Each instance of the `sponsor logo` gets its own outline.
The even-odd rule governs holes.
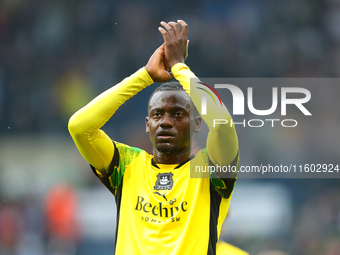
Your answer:
[[[146,201],[144,197],[140,196],[138,196],[135,208],[136,211],[142,211],[151,216],[157,216],[163,218],[172,218],[180,212],[186,212],[188,209],[188,203],[185,201],[181,202],[180,204],[176,203],[176,198],[170,200],[172,201],[164,203],[160,202],[153,204],[150,202]]]
[[[165,195],[166,194],[161,194],[158,192],[154,192],[154,194],[155,194],[162,197],[167,201],[167,199]]]

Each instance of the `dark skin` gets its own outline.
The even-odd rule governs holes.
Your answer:
[[[162,21],[161,25],[165,28],[159,27],[159,30],[163,36],[164,42],[153,54],[150,58],[145,68],[154,82],[165,82],[169,81],[174,77],[168,72],[176,63],[184,63],[184,62],[188,55],[188,45],[189,41],[187,39],[188,26],[183,20],[178,20],[178,23],[172,22],[167,23]],[[180,26],[182,26],[182,31],[180,31]]]
[[[163,36],[165,48],[164,49],[164,58],[166,66],[170,69],[177,63],[184,63],[184,62],[188,55],[188,44],[189,42],[187,38],[188,29],[188,25],[182,20],[178,20],[176,23],[172,21],[168,23],[162,21],[161,24],[164,27],[159,27],[159,30]],[[182,31],[181,29],[182,26]]]
[[[168,72],[168,68],[165,63],[165,44],[163,44],[158,48],[156,50],[150,58],[145,68],[154,82],[165,82],[169,81],[173,78],[172,74]]]
[[[191,134],[200,130],[201,118],[198,116],[195,117],[190,115],[190,97],[183,91],[162,91],[154,94],[150,101],[148,108],[148,117],[146,117],[146,132],[150,134],[150,139],[153,145],[153,149],[154,159],[156,163],[165,164],[181,164],[190,158],[191,154]],[[157,82],[163,82],[168,81],[173,77],[167,70],[172,68],[175,64],[184,62],[188,55],[188,42],[187,37],[188,25],[183,21],[178,19],[178,22],[171,22],[167,23],[162,21],[159,30],[163,36],[164,42],[155,52],[150,58],[145,67],[152,79]]]
[[[156,163],[165,164],[179,164],[187,160],[191,155],[191,134],[200,130],[201,119],[199,116],[195,117],[190,115],[190,98],[184,91],[162,91],[160,92],[156,92],[150,101],[148,117],[146,117],[146,132],[150,134],[150,139],[153,145],[153,149],[154,159]]]

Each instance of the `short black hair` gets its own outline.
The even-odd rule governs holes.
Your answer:
[[[155,93],[163,91],[181,91],[185,92],[185,91],[180,83],[176,81],[170,81],[172,82],[167,82],[162,84],[154,90],[150,97],[148,101],[148,107],[149,107],[151,99]]]
[[[181,84],[177,81],[171,81],[162,84],[154,90],[150,97],[148,101],[148,105],[147,106],[149,111],[149,107],[151,99],[155,93],[165,91],[175,91],[186,92],[183,88]],[[194,105],[190,97],[189,96],[190,100],[191,110],[193,114],[194,117],[200,116],[198,111]]]

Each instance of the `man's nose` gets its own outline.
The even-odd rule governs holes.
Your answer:
[[[172,117],[168,114],[166,114],[168,113],[164,114],[161,120],[161,124],[159,125],[164,126],[173,126],[173,121]]]

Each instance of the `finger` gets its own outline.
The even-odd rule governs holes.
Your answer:
[[[163,38],[165,42],[171,39],[170,38],[170,37],[168,33],[164,28],[160,27],[158,29],[163,36]]]
[[[175,36],[175,33],[173,28],[167,23],[163,21],[162,20],[161,24],[168,33],[170,38]]]
[[[188,26],[186,22],[182,20],[178,20],[177,22],[181,25],[182,29],[181,33],[183,38],[187,39],[188,31]]]
[[[163,43],[160,47],[163,52],[165,49],[165,43]]]
[[[165,54],[164,53],[165,44],[163,43],[162,45],[157,48],[155,52],[161,55]]]
[[[157,50],[164,50],[165,44],[164,43],[158,47]]]
[[[175,33],[176,36],[179,37],[181,36],[180,27],[180,25],[176,22],[171,21],[171,22],[168,23],[173,29]]]

